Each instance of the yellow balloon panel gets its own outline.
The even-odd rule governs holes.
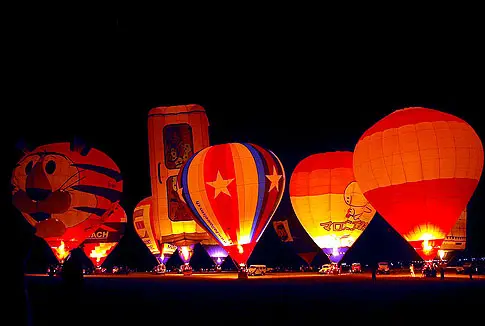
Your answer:
[[[290,197],[293,207],[298,213],[298,217],[307,232],[313,239],[318,246],[322,248],[346,246],[350,247],[363,232],[374,215],[375,211],[369,203],[357,206],[347,202],[344,197],[344,194],[325,194],[327,195],[300,197]],[[363,195],[354,193],[350,198],[362,196]]]
[[[150,251],[156,257],[160,255],[160,251],[155,236],[152,226],[152,219],[151,215],[152,203],[151,196],[138,203],[134,210],[133,217],[133,224],[137,234]]]

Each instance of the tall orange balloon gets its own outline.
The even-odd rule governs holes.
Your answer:
[[[194,216],[195,221],[207,231],[212,237],[216,239],[238,265],[245,264],[279,204],[285,187],[285,173],[281,163],[275,154],[256,145],[245,143],[230,143],[211,146],[200,151],[189,159],[181,171],[181,192],[184,199]]]
[[[152,191],[150,211],[152,215],[151,228],[160,247],[178,247],[182,260],[188,264],[193,254],[194,245],[208,239],[209,235],[205,232],[193,221],[191,213],[186,208],[185,204],[180,200],[177,190],[177,176],[182,165],[196,152],[209,145],[209,137],[208,132],[209,122],[203,106],[191,104],[184,105],[157,107],[150,110],[148,114],[148,134],[151,187]]]
[[[445,237],[450,231],[469,201],[477,186],[483,169],[484,157],[482,144],[478,136],[471,126],[463,120],[450,114],[427,108],[414,107],[395,111],[379,121],[363,134],[356,145],[353,159],[355,176],[365,196],[389,224],[404,237],[425,261],[434,258]]]

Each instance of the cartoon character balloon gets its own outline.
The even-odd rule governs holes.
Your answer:
[[[295,212],[300,222],[315,243],[322,249],[332,262],[338,263],[363,232],[375,214],[375,210],[369,203],[362,193],[354,177],[352,164],[353,152],[342,151],[314,154],[302,160],[296,167],[290,179],[290,199]]]
[[[414,107],[395,111],[377,122],[362,135],[356,145],[353,159],[355,176],[365,196],[389,224],[404,237],[425,261],[434,258],[445,237],[450,231],[469,201],[477,186],[482,172],[484,159],[482,143],[473,128],[463,120],[450,114],[427,108]]]
[[[116,247],[123,236],[125,229],[127,218],[125,211],[120,205],[117,205],[106,212],[107,217],[103,223],[83,242],[82,247],[84,252],[96,268],[100,267],[108,256],[114,249]]]
[[[21,158],[13,172],[12,178],[13,192],[13,204],[36,230],[36,235],[46,240],[61,264],[71,249],[77,247],[103,223],[107,211],[117,204],[121,196],[123,183],[119,168],[108,155],[96,149],[87,147],[82,144],[65,142],[43,145],[26,154]]]
[[[208,127],[209,123],[204,108],[199,105],[190,104],[184,105],[157,107],[150,110],[148,114],[148,131],[150,174],[152,194],[151,199],[151,210],[153,215],[151,228],[159,245],[167,248],[176,246],[183,261],[188,264],[193,253],[194,245],[210,237],[192,218],[192,214],[178,196],[177,179],[181,166],[197,151],[209,145]]]
[[[274,153],[264,149],[257,145],[245,143],[228,143],[204,148],[189,159],[182,169],[180,177],[181,183],[181,193],[185,201],[192,212],[196,221],[227,251],[229,255],[238,265],[245,264],[279,204],[285,187],[285,173],[281,163]]]

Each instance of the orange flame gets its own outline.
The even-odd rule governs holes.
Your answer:
[[[107,256],[107,252],[117,243],[101,243],[93,249],[88,257],[95,258],[98,263],[100,262],[101,258],[105,258]]]
[[[55,253],[60,262],[62,263],[67,256],[68,256],[69,252],[65,250],[65,245],[63,241],[61,239],[61,244],[57,247],[52,247],[55,251]]]

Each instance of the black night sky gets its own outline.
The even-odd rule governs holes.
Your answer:
[[[288,183],[292,172],[298,162],[312,153],[341,150],[352,150],[361,134],[374,123],[394,110],[410,106],[423,106],[448,112],[466,120],[484,140],[485,126],[481,117],[483,109],[483,51],[472,37],[462,38],[457,35],[421,35],[423,40],[395,35],[391,38],[373,33],[366,34],[359,30],[337,37],[312,26],[279,29],[273,33],[257,34],[250,38],[202,31],[195,26],[185,25],[166,29],[143,20],[119,17],[117,21],[99,25],[81,19],[41,21],[12,25],[12,29],[19,26],[22,37],[9,39],[10,50],[8,54],[3,117],[6,145],[4,183],[8,190],[10,174],[21,154],[14,146],[21,138],[33,148],[44,143],[69,141],[78,136],[94,147],[110,155],[119,166],[124,177],[124,192],[122,204],[130,220],[135,204],[151,194],[149,175],[147,131],[147,113],[154,106],[200,103],[205,108],[209,119],[211,144],[231,142],[253,142],[271,150],[282,160],[287,176],[287,185],[282,202],[274,217],[279,218],[293,214],[288,194]],[[415,258],[414,252],[377,213],[371,224],[346,257],[349,262],[379,259],[405,260]],[[13,251],[21,258],[31,248],[28,266],[35,267],[55,258],[32,235],[26,223],[12,205],[7,191],[7,208],[2,219],[13,225],[12,240],[6,245],[11,248],[20,244],[22,251]],[[473,255],[485,255],[483,203],[484,182],[483,177],[468,207],[468,252]],[[129,223],[125,236],[111,258],[111,262],[149,269],[155,262]],[[287,257],[272,228],[268,227],[250,262],[292,264],[297,259]]]

